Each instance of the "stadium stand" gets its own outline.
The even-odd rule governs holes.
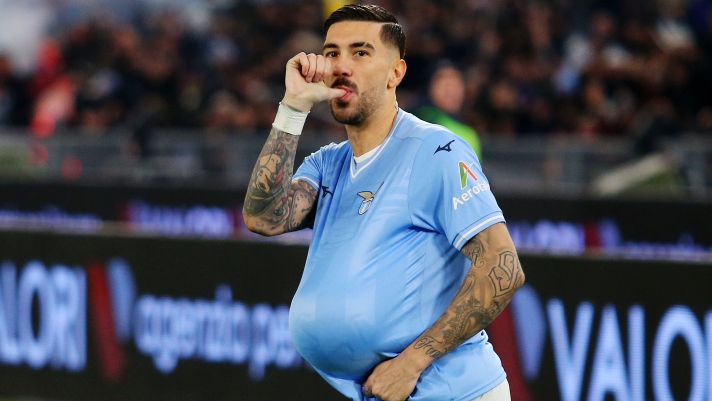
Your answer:
[[[505,135],[546,134],[592,136],[611,135],[637,137],[641,151],[650,151],[657,137],[673,136],[685,131],[712,131],[712,101],[706,95],[712,88],[709,72],[712,52],[712,8],[707,1],[558,1],[554,3],[527,1],[416,1],[386,1],[388,7],[396,11],[408,30],[408,71],[399,103],[405,108],[415,105],[423,94],[423,76],[432,64],[443,57],[453,61],[466,71],[467,92],[462,119],[481,133]],[[31,126],[38,135],[48,135],[56,128],[66,126],[99,133],[107,128],[119,126],[199,127],[249,134],[269,127],[281,92],[283,60],[298,50],[319,51],[321,40],[321,3],[316,1],[236,2],[212,9],[208,23],[196,29],[184,12],[162,8],[110,14],[86,10],[70,19],[64,9],[40,45],[36,66],[30,74],[14,73],[10,56],[0,56],[0,125]],[[335,129],[326,117],[309,121],[315,129]],[[55,103],[68,100],[69,106],[56,110]]]

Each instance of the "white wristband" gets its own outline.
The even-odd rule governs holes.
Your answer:
[[[304,124],[309,113],[296,110],[280,102],[273,126],[275,128],[281,131],[294,135],[301,135]]]

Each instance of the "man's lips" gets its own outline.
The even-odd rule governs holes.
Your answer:
[[[346,101],[350,97],[353,92],[352,90],[344,86],[337,86],[334,88],[344,90],[345,92],[345,94],[341,97],[337,99],[340,101]]]

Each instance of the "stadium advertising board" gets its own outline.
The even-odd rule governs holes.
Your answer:
[[[342,400],[295,352],[288,333],[288,305],[298,283],[306,253],[306,247],[229,241],[71,235],[50,233],[0,232],[0,395],[44,397],[77,401],[100,400]],[[518,401],[643,400],[707,400],[712,394],[712,302],[706,294],[706,284],[712,281],[712,268],[704,264],[521,255],[528,281],[509,307],[487,331],[508,372],[514,399]]]
[[[0,396],[29,396],[76,401],[93,400],[313,400],[316,393],[323,400],[342,400],[297,353],[291,341],[288,325],[288,307],[301,275],[301,268],[306,257],[306,248],[222,241],[92,236],[0,231]]]
[[[536,252],[577,255],[592,251],[629,258],[712,261],[712,231],[707,227],[712,218],[712,208],[709,204],[654,201],[574,199],[517,197],[499,194],[497,199],[507,219],[512,236],[519,249]],[[259,239],[244,228],[241,219],[241,202],[245,198],[242,190],[145,187],[87,186],[72,184],[0,184],[0,228],[30,227],[97,233],[116,222],[131,231],[169,236],[197,236],[211,238]],[[290,243],[309,243],[309,231],[278,239]]]
[[[653,400],[709,400],[712,395],[712,304],[706,289],[712,277],[712,266],[703,264],[574,258],[559,258],[523,256],[522,260],[527,276],[527,284],[516,294],[508,311],[499,318],[489,332],[495,348],[509,364],[508,371],[514,400],[606,401],[614,399],[636,401]],[[502,331],[511,328],[517,334],[511,339]]]

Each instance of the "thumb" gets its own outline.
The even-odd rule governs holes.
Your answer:
[[[328,99],[332,99],[339,98],[343,96],[347,93],[345,90],[341,89],[332,88],[328,88],[327,95],[328,95]]]

